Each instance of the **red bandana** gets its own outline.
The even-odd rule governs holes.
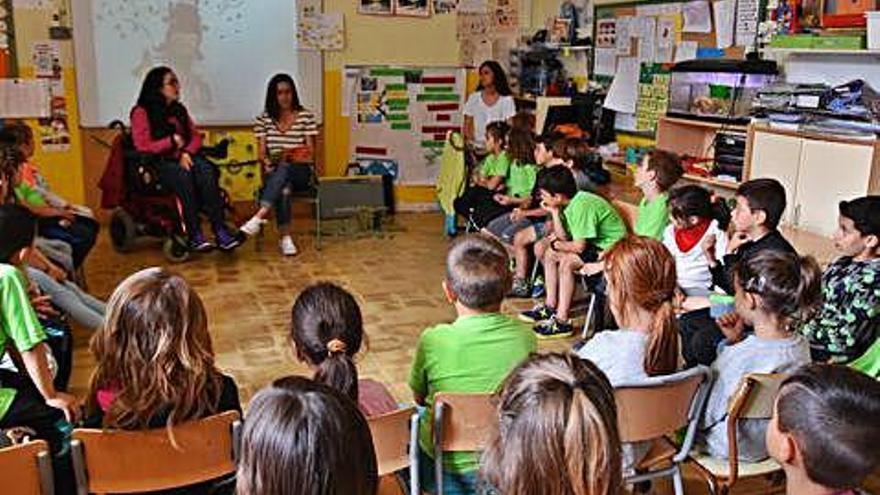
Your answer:
[[[703,218],[696,225],[683,229],[674,229],[675,239],[678,248],[683,252],[688,252],[700,241],[705,233],[708,229],[711,223],[711,219]]]

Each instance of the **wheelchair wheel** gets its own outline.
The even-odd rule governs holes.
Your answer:
[[[118,208],[113,211],[110,224],[110,233],[112,244],[115,250],[122,253],[130,251],[137,235],[135,222],[131,215],[122,208]]]
[[[175,236],[169,236],[164,240],[162,250],[164,255],[169,262],[174,263],[181,263],[187,260],[190,256],[190,252],[185,242]]]

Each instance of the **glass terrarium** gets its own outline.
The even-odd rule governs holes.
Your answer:
[[[772,61],[754,60],[745,60],[708,59],[682,62],[672,67],[669,104],[667,114],[672,116],[710,120],[722,122],[741,123],[747,122],[752,104],[760,89],[774,82],[778,73],[776,63]]]

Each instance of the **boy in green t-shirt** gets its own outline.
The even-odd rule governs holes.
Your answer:
[[[662,240],[662,235],[669,221],[669,215],[667,203],[667,191],[680,179],[684,172],[678,155],[666,151],[655,149],[645,156],[635,171],[634,178],[635,185],[644,193],[639,205],[638,215],[634,227],[635,234],[657,240]]]
[[[458,317],[453,323],[441,324],[426,329],[419,338],[409,380],[416,402],[427,409],[420,422],[419,441],[421,453],[420,476],[427,491],[434,491],[432,424],[434,397],[439,392],[472,393],[493,393],[512,369],[537,349],[536,337],[526,326],[499,312],[511,280],[506,251],[498,242],[482,234],[474,234],[457,239],[450,248],[446,260],[446,276],[443,286],[447,300],[455,306]],[[450,452],[443,455],[444,475],[443,479],[444,493],[475,493],[478,456],[473,452]]]
[[[628,229],[616,209],[601,196],[585,191],[578,191],[573,176],[567,169],[553,168],[540,178],[537,186],[541,191],[542,205],[550,214],[553,232],[535,245],[536,258],[543,260],[546,282],[546,295],[545,302],[520,315],[523,320],[538,322],[534,329],[539,338],[566,337],[572,335],[573,327],[569,317],[570,307],[575,288],[575,273],[588,262],[596,261],[600,254],[626,235]]]

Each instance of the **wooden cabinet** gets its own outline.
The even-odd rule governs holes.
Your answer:
[[[861,140],[774,129],[762,126],[752,126],[750,130],[751,152],[750,179],[767,177],[779,180],[786,189],[788,206],[782,223],[821,235],[831,235],[837,226],[838,205],[840,201],[879,192],[880,185],[880,146],[876,140]]]

